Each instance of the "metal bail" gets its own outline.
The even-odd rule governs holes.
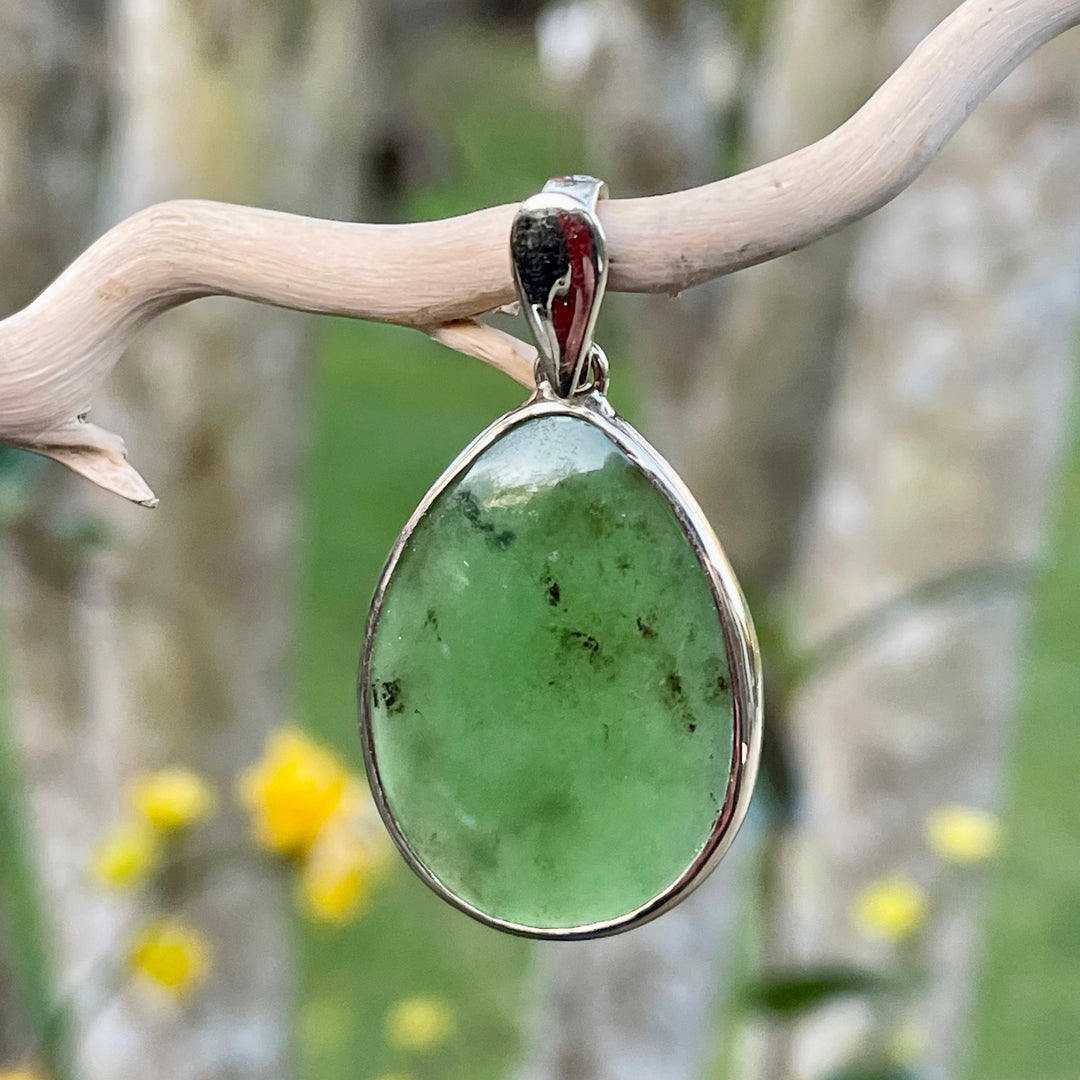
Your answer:
[[[542,192],[524,201],[514,220],[511,233],[511,254],[514,276],[523,312],[539,352],[536,374],[538,387],[546,383],[557,396],[567,399],[592,383],[593,332],[606,285],[608,266],[605,235],[595,211],[598,200],[606,195],[606,184],[592,177],[576,175],[549,180]]]

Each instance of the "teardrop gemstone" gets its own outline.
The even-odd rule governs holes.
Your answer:
[[[710,841],[724,806],[733,754],[733,702],[723,628],[716,599],[701,561],[665,495],[602,428],[581,415],[528,415],[466,464],[425,510],[392,565],[370,635],[367,677],[369,760],[384,802],[412,856],[448,891],[487,917],[520,927],[560,929],[610,922],[646,906],[686,874]]]

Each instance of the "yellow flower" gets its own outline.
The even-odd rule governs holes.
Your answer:
[[[46,1080],[46,1074],[33,1066],[26,1065],[10,1069],[6,1069],[0,1068],[0,1080]]]
[[[385,1019],[385,1031],[388,1042],[398,1050],[424,1053],[434,1049],[452,1034],[455,1026],[453,1013],[448,1004],[434,997],[417,996],[398,1001],[388,1012]]]
[[[130,962],[133,969],[159,988],[178,998],[187,996],[206,978],[210,968],[210,950],[205,938],[199,932],[176,920],[164,919],[147,926],[137,938],[131,951]]]
[[[250,812],[256,839],[266,848],[289,854],[303,855],[311,847],[324,823],[339,805],[349,775],[337,757],[298,730],[286,729],[271,736],[264,756],[240,776],[239,796]]]
[[[374,804],[364,785],[351,776],[344,787],[340,803],[324,823],[306,857],[300,877],[301,897],[308,912],[318,920],[341,925],[355,917],[366,903],[372,883],[382,870],[387,860],[390,845]]]
[[[997,852],[1000,842],[1000,822],[994,815],[978,809],[954,804],[940,806],[927,817],[925,825],[925,835],[930,848],[945,861],[963,864],[971,864],[987,860]]]
[[[369,893],[371,873],[371,860],[367,849],[359,839],[346,831],[326,827],[309,853],[300,876],[301,894],[306,908],[313,917],[320,921],[342,925],[358,914]]]
[[[879,880],[870,884],[857,895],[853,909],[854,918],[861,931],[869,937],[895,941],[903,940],[918,930],[925,920],[928,906],[925,893],[919,885],[907,877],[897,874]]]
[[[130,888],[140,883],[156,868],[160,855],[160,842],[156,831],[144,821],[132,820],[123,822],[106,835],[97,846],[91,859],[91,870],[98,883],[108,888],[117,889]]]
[[[176,767],[138,775],[132,783],[129,794],[131,803],[136,812],[156,828],[169,832],[184,828],[202,821],[213,812],[216,800],[213,790],[202,777],[188,769]]]

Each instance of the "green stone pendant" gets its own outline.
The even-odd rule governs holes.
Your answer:
[[[744,816],[757,768],[761,728],[760,666],[752,625],[734,576],[703,514],[669,465],[610,406],[605,398],[606,362],[590,340],[606,272],[602,230],[593,212],[598,182],[568,177],[525,204],[515,222],[512,252],[522,303],[540,349],[536,395],[480,434],[435,484],[403,530],[380,578],[368,623],[360,679],[361,724],[369,779],[383,818],[409,864],[441,896],[480,921],[510,932],[545,938],[580,938],[615,933],[654,918],[697,886],[726,850]]]

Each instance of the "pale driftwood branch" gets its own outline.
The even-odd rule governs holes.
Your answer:
[[[156,205],[119,224],[90,248],[30,306],[0,323],[0,440],[57,458],[99,484],[143,505],[154,505],[153,493],[129,464],[118,438],[82,421],[93,394],[138,328],[158,313],[193,299],[218,293],[307,311],[386,321],[424,330],[451,346],[499,367],[527,385],[531,380],[531,349],[474,319],[514,299],[507,248],[513,204],[441,221],[394,226],[331,222],[224,204],[185,201]],[[967,0],[930,35],[854,117],[816,143],[748,172],[692,190],[642,199],[605,201],[601,209],[611,257],[610,289],[633,292],[671,292],[788,253],[869,214],[903,190],[930,162],[977,104],[1037,47],[1080,22],[1080,0]]]

